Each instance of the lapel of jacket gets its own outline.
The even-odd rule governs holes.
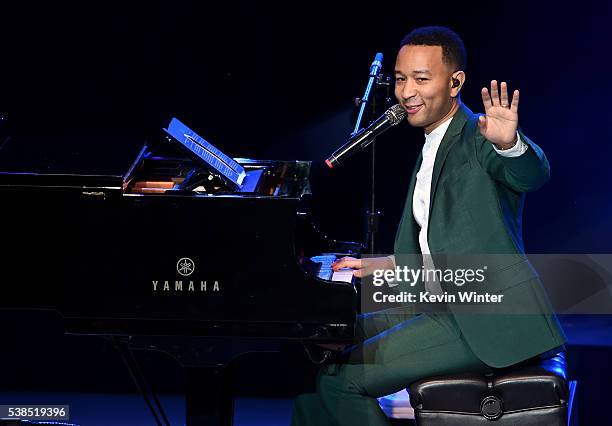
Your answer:
[[[409,186],[408,195],[408,199],[410,203],[410,210],[412,213],[412,201],[414,196],[414,192],[416,183],[416,178],[417,174],[420,169],[423,157],[422,156],[422,151],[421,149],[417,158],[416,162],[410,182]]]
[[[420,152],[418,156],[414,167],[409,185],[408,192],[401,219],[396,235],[394,247],[394,253],[411,253],[415,250],[418,250],[418,240],[416,228],[416,222],[413,213],[413,198],[416,182],[416,176],[422,162],[422,152]]]
[[[431,215],[434,202],[436,189],[445,160],[453,145],[460,139],[460,135],[468,119],[473,113],[462,103],[453,118],[441,142],[437,152],[432,175],[432,179],[430,195],[429,216],[429,220],[431,220]]]

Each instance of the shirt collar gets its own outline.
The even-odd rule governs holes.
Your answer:
[[[454,115],[448,119],[435,128],[433,131],[428,134],[425,134],[425,137],[426,141],[434,140],[436,139],[440,139],[440,141],[446,132],[451,122],[454,117]]]

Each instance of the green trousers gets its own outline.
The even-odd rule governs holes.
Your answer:
[[[464,372],[491,372],[490,368],[476,357],[466,343],[451,315],[447,314],[426,314],[416,315],[400,310],[391,310],[359,316],[356,331],[359,343],[348,350],[346,363],[325,365],[317,376],[317,393],[299,395],[294,402],[292,426],[377,426],[390,425],[389,421],[375,399],[396,392],[421,378]]]

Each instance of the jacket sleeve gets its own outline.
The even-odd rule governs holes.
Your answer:
[[[476,150],[479,164],[492,178],[504,185],[517,192],[525,192],[534,191],[538,189],[550,179],[550,166],[546,157],[541,148],[524,135],[519,128],[519,134],[524,143],[528,145],[527,151],[518,157],[504,157],[495,152],[493,144],[484,138],[480,132],[476,129],[475,136]]]

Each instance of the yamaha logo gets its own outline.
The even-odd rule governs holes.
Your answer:
[[[203,279],[193,280],[193,278],[188,280],[176,279],[172,280],[152,280],[152,287],[153,293],[174,295],[183,294],[208,293],[216,293],[220,294],[221,288],[218,279]],[[178,260],[176,264],[176,272],[184,277],[188,277],[192,276],[195,270],[195,263],[191,258],[185,257]],[[200,271],[199,275],[206,273],[207,268],[205,263]]]
[[[178,260],[176,267],[179,274],[186,277],[191,275],[194,272],[195,268],[195,263],[189,258],[184,257]]]

